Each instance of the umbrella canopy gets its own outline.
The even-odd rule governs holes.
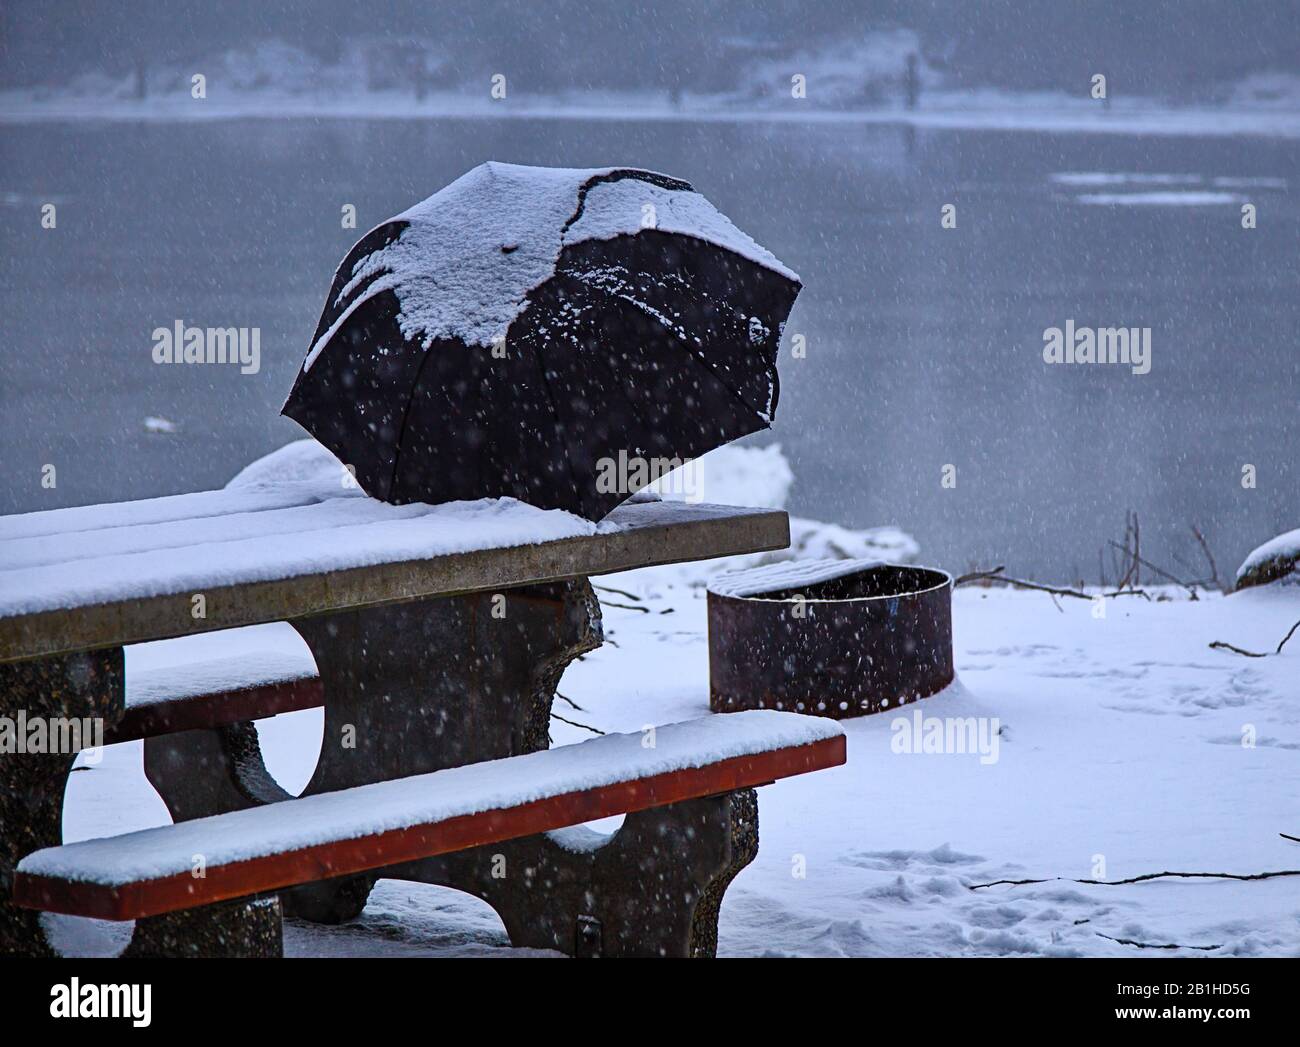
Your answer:
[[[510,496],[544,508],[563,508],[597,521],[631,494],[624,481],[675,460],[686,461],[772,423],[779,392],[776,364],[782,328],[801,286],[797,276],[737,228],[684,181],[633,169],[569,170],[487,163],[362,237],[339,266],[311,347],[282,411],[353,468],[365,492],[396,504]]]

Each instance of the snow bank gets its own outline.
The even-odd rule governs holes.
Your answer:
[[[740,230],[686,183],[651,172],[620,168],[578,169],[532,167],[488,161],[389,221],[408,223],[396,241],[358,261],[334,305],[361,291],[308,352],[303,369],[309,369],[337,330],[361,304],[383,291],[393,291],[402,307],[398,320],[404,338],[428,345],[437,339],[460,339],[470,345],[489,346],[506,334],[511,323],[525,309],[529,293],[551,277],[564,246],[641,233],[647,207],[653,207],[655,229],[692,236],[733,252],[796,281],[799,277]]]
[[[666,500],[695,500],[716,504],[784,509],[795,477],[778,443],[761,447],[752,447],[729,444],[708,452],[692,463],[661,478],[645,490]]]
[[[347,483],[345,467],[332,452],[314,439],[307,438],[292,442],[250,463],[228,482],[227,488],[244,488],[282,485],[288,483],[301,483],[328,489],[331,496],[348,495],[365,496],[358,485]]]
[[[1258,547],[1247,556],[1237,571],[1236,586],[1238,590],[1281,580],[1300,585],[1300,528],[1280,535]]]
[[[896,527],[888,526],[853,530],[835,524],[798,517],[790,517],[791,544],[787,549],[636,570],[618,576],[630,584],[705,586],[710,579],[724,573],[776,563],[813,560],[913,562],[920,548],[910,535]],[[646,490],[666,499],[680,499],[689,495],[709,503],[785,509],[795,477],[778,443],[757,447],[729,444],[704,455],[693,464],[695,470],[689,484],[679,479],[679,469]]]

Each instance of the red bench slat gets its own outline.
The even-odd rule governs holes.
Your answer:
[[[215,727],[323,706],[323,687],[318,677],[305,677],[300,679],[258,685],[231,690],[200,694],[139,705],[128,705],[122,719],[105,733],[104,744],[113,744],[182,731]]]
[[[36,853],[21,862],[13,882],[13,902],[22,907],[114,920],[134,919],[265,892],[533,834],[610,816],[763,784],[782,778],[843,764],[846,757],[845,736],[837,732],[810,742],[734,756],[697,766],[620,780],[591,788],[565,792],[524,803],[413,824],[407,827],[275,851],[264,856],[208,865],[201,879],[187,871],[133,882],[113,884],[22,869],[29,860],[56,851],[92,847],[107,851],[115,840],[93,841]],[[263,812],[280,811],[286,806],[357,792],[348,790],[145,832],[160,833]],[[787,713],[749,712],[705,718],[711,722],[758,716],[806,718]],[[494,763],[530,760],[546,754],[539,753]],[[417,778],[453,775],[464,767]],[[375,789],[398,784],[392,782],[360,788]],[[667,733],[683,724],[657,729]],[[580,744],[595,747],[605,739]]]

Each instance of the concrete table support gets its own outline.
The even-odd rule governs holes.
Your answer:
[[[293,621],[313,652],[324,691],[325,721],[320,759],[305,794],[325,792],[545,749],[555,688],[568,663],[601,644],[600,606],[585,578],[562,582],[352,610]],[[609,839],[582,829],[565,830],[295,888],[281,894],[285,915],[334,924],[359,916],[375,880],[386,877],[443,884],[477,895],[498,910],[514,944],[592,955],[711,955],[716,951],[717,907],[727,883],[756,853],[756,805],[752,789],[629,814],[619,832]],[[153,737],[145,741],[145,772],[178,821],[287,799],[265,769],[252,723]]]
[[[0,752],[0,955],[38,957],[57,956],[46,932],[44,913],[9,905],[8,898],[15,866],[27,853],[62,842],[62,814],[67,779],[78,753],[74,750],[55,752]],[[121,647],[104,650],[0,664],[0,714],[14,723],[20,715],[29,724],[43,719],[48,737],[65,737],[64,722],[75,719],[84,728],[97,723],[106,732],[123,714],[124,657]],[[248,899],[137,922],[126,956],[278,956],[281,952],[279,903],[273,899]],[[254,735],[252,725],[241,725]]]
[[[46,937],[39,913],[11,906],[8,902],[15,866],[27,853],[61,843],[63,803],[67,778],[78,752],[49,752],[0,751],[0,955],[50,956],[55,954]],[[29,725],[43,723],[47,741],[40,748],[63,748],[48,732],[73,719],[81,725],[99,720],[101,731],[120,717],[124,706],[124,659],[121,647],[98,651],[0,664],[0,715],[6,718],[8,728],[16,734],[20,719]],[[24,729],[22,738],[12,737],[16,748],[27,748],[28,732]]]

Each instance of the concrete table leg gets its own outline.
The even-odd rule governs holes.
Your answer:
[[[578,826],[386,869],[385,876],[451,886],[482,898],[499,913],[514,946],[556,950],[574,956],[639,957],[712,957],[716,955],[719,905],[729,883],[757,854],[759,813],[753,788],[628,814],[619,830],[608,837]]]
[[[37,912],[8,904],[16,864],[28,853],[62,843],[62,813],[67,779],[78,751],[67,751],[70,721],[76,720],[80,744],[93,744],[96,721],[100,737],[120,717],[124,706],[122,649],[113,649],[0,664],[0,732],[8,732],[7,740],[0,735],[0,955],[54,956]],[[46,741],[40,747],[61,750],[52,752],[13,751],[30,748],[35,739],[30,729],[19,729],[42,723]]]
[[[600,645],[599,604],[585,579],[569,582],[368,608],[292,622],[313,652],[324,693],[325,721],[320,760],[304,796],[548,748],[551,703],[560,677],[573,658]],[[145,740],[145,772],[177,821],[250,807],[289,798],[265,770],[253,725],[243,724],[217,730],[188,731]],[[345,922],[361,913],[378,871],[299,887],[282,894],[285,914],[326,923]]]
[[[9,905],[7,901],[16,864],[27,853],[62,843],[62,817],[67,778],[80,748],[95,744],[124,711],[124,657],[121,647],[0,665],[0,716],[6,717],[5,729],[21,715],[28,725],[41,721],[53,752],[12,752],[0,746],[0,955],[56,956],[43,925],[42,913]],[[272,899],[256,902],[246,900],[137,922],[132,941],[124,955],[281,955],[279,903]],[[77,735],[70,728],[70,720],[79,720]],[[79,744],[66,744],[75,737]]]
[[[568,663],[601,643],[600,607],[588,582],[584,580],[385,606],[303,619],[293,623],[313,652],[323,686],[325,721],[320,761],[304,796],[548,748],[553,693]],[[757,850],[757,804],[752,789],[630,814],[611,838],[578,827],[296,888],[281,893],[285,914],[326,924],[359,916],[375,881],[382,877],[444,884],[480,896],[498,911],[514,944],[582,955],[712,956],[716,951],[718,907],[726,887]],[[287,797],[265,771],[251,724],[217,731],[192,731],[145,740],[146,773],[177,820],[274,802]]]
[[[283,933],[280,901],[276,896],[235,900],[138,920],[130,943],[122,955],[126,958],[275,958],[283,956]]]

